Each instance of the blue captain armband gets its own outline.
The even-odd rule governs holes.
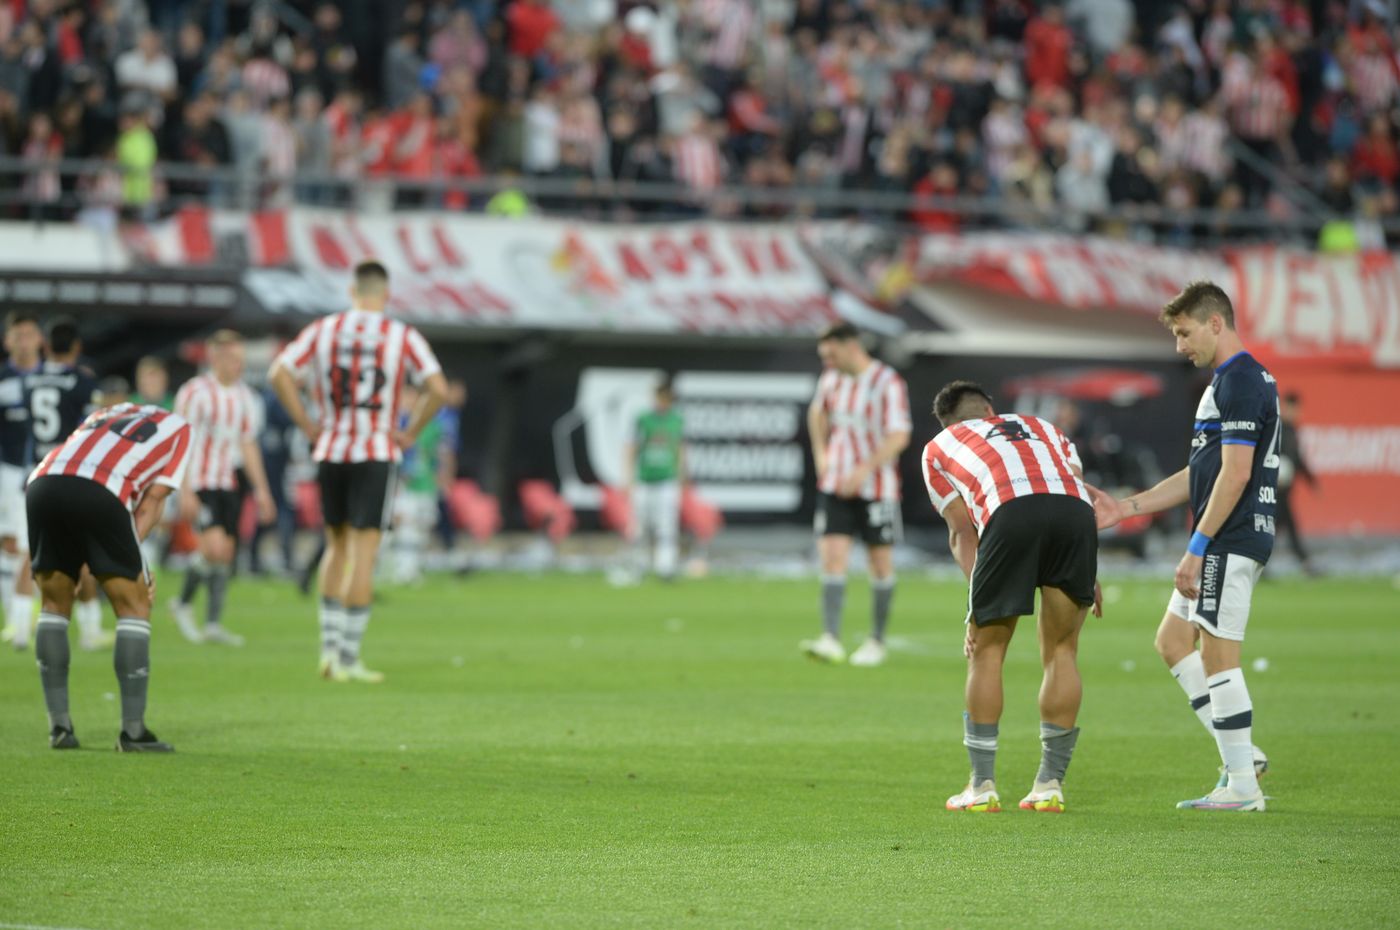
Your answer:
[[[1196,530],[1192,535],[1188,544],[1187,551],[1191,554],[1197,556],[1204,556],[1208,546],[1212,538]]]

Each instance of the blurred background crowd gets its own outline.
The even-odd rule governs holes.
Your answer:
[[[63,216],[99,205],[146,217],[183,198],[251,198],[259,205],[344,202],[351,190],[384,183],[383,205],[524,211],[524,197],[486,199],[441,183],[512,174],[580,182],[654,182],[697,194],[695,209],[761,216],[850,212],[781,198],[748,202],[703,197],[730,184],[785,191],[863,191],[908,201],[900,216],[930,232],[1057,214],[1069,228],[1134,233],[1133,211],[1252,211],[1283,217],[1303,210],[1358,220],[1363,244],[1384,244],[1378,218],[1395,212],[1400,159],[1397,143],[1397,29],[1388,3],[1339,0],[1068,0],[1064,4],[1003,0],[347,0],[343,2],[236,0],[3,0],[0,4],[0,155],[9,156],[10,213]],[[1194,222],[1152,228],[1158,240],[1229,239]],[[59,171],[59,158],[92,160],[93,171]],[[995,210],[949,209],[949,198],[977,199]],[[217,180],[182,168],[225,168]],[[643,199],[629,208],[642,215],[655,206]]]

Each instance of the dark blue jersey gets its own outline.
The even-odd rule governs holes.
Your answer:
[[[1235,507],[1216,534],[1207,551],[1240,554],[1261,563],[1267,562],[1273,548],[1281,424],[1277,386],[1274,377],[1247,352],[1240,352],[1219,366],[1198,407],[1189,465],[1191,509],[1197,522],[1204,512],[1221,469],[1222,446],[1236,444],[1253,448],[1253,461],[1250,480]]]
[[[6,362],[0,369],[0,460],[6,465],[24,468],[31,467],[34,461],[30,423],[28,392],[26,381],[29,374]]]
[[[97,406],[100,398],[99,386],[94,376],[86,369],[56,362],[45,362],[39,369],[25,377],[34,455],[37,460],[64,442]]]

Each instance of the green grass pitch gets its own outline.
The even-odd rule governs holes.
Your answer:
[[[818,667],[798,657],[796,643],[816,626],[816,583],[723,579],[613,591],[596,577],[475,577],[386,593],[375,613],[365,654],[390,677],[383,687],[334,685],[316,680],[313,607],[281,585],[236,582],[228,622],[250,638],[242,651],[185,644],[164,611],[156,616],[150,724],[179,750],[173,757],[122,757],[111,752],[118,716],[110,655],[74,653],[73,709],[82,752],[49,751],[33,654],[0,654],[0,924],[74,928],[255,927],[1380,927],[1400,924],[1400,815],[1394,802],[1400,758],[1400,595],[1388,581],[1270,581],[1258,591],[1246,656],[1270,661],[1248,678],[1257,708],[1256,740],[1271,756],[1266,815],[1215,815],[1174,810],[1176,800],[1205,793],[1215,779],[1216,753],[1150,646],[1170,585],[1129,583],[1083,636],[1083,732],[1067,784],[1070,812],[1058,817],[1015,811],[1038,757],[1034,700],[1039,671],[1029,625],[1011,651],[999,773],[1006,813],[950,815],[942,805],[967,777],[961,738],[961,586],[908,578],[900,584],[892,633],[906,644],[883,670]],[[849,645],[865,630],[868,588],[854,582],[846,610]]]

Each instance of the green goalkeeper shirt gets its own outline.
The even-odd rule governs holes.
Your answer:
[[[683,439],[683,420],[679,413],[672,411],[667,412],[649,411],[638,418],[635,434],[635,442],[637,450],[637,480],[643,483],[655,483],[678,480],[680,476],[680,462]]]

